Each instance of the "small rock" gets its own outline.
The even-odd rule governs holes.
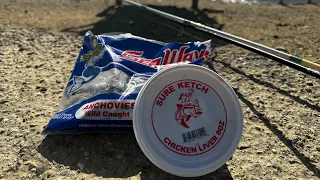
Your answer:
[[[37,166],[35,162],[31,161],[27,161],[25,164],[28,166],[28,170],[30,170],[34,168],[37,168]]]
[[[40,92],[44,93],[48,90],[47,89],[46,87],[42,87],[40,90]]]
[[[67,170],[65,170],[61,172],[60,175],[62,176],[66,176],[70,175],[69,171]]]
[[[272,151],[275,155],[277,151],[276,150],[276,149],[272,149]]]
[[[314,139],[308,134],[306,134],[306,138],[310,139]]]
[[[76,164],[78,165],[77,166],[82,170],[84,168],[84,164],[80,162]]]
[[[30,172],[35,173],[36,173],[36,168],[32,168],[30,171]]]
[[[44,177],[47,177],[45,178],[43,179],[49,178],[54,176],[55,172],[53,170],[49,170],[45,172]]]
[[[316,147],[316,150],[320,152],[320,147]]]
[[[251,79],[254,78],[253,74],[249,74],[248,77],[249,78]]]
[[[116,156],[117,159],[121,159],[121,154],[120,154]]]
[[[61,81],[57,79],[56,82],[56,83],[60,84],[61,82]]]
[[[287,127],[288,129],[292,129],[294,127],[292,125],[288,125]]]
[[[26,50],[26,48],[22,47],[20,47],[19,50],[21,52]]]
[[[285,23],[280,23],[276,24],[276,26],[289,26],[291,24]]]
[[[32,66],[30,65],[26,65],[26,68],[30,68]]]
[[[298,180],[295,178],[288,178],[288,180]]]
[[[312,89],[308,88],[306,88],[306,92],[311,93],[312,93]]]
[[[263,151],[257,151],[256,154],[263,154]]]
[[[276,169],[280,169],[280,168],[276,163],[272,163],[272,167]]]
[[[273,38],[278,39],[280,37],[278,35],[274,35]]]
[[[279,46],[275,48],[276,50],[288,53],[288,50],[283,47]]]
[[[256,127],[255,128],[257,131],[261,131],[261,128],[260,127]]]
[[[89,156],[91,154],[87,151],[85,151],[84,154],[85,157]]]
[[[28,10],[25,10],[25,13],[28,13]]]
[[[239,149],[242,150],[249,148],[249,146],[240,146]]]
[[[289,162],[290,164],[294,164],[299,163],[298,161],[294,160],[290,160]]]
[[[44,173],[45,169],[44,167],[39,167],[41,168],[36,168],[36,174],[39,175]]]
[[[0,104],[4,104],[10,101],[6,100],[0,100]]]
[[[313,86],[313,84],[314,83],[310,82],[305,83],[309,86]]]

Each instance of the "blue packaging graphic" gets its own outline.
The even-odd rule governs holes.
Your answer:
[[[150,77],[162,69],[179,64],[184,63],[195,64],[200,66],[205,65],[211,51],[211,40],[203,42],[196,42],[178,43],[180,42],[167,43],[140,37],[127,33],[118,33],[95,35],[90,31],[85,34],[83,44],[73,70],[62,97],[57,111],[41,133],[46,134],[63,134],[93,132],[133,132],[132,123],[132,117],[135,100],[140,90]]]

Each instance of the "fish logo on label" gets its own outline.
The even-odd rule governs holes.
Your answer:
[[[92,35],[90,38],[90,43],[92,50],[82,55],[81,54],[80,60],[85,62],[85,68],[83,71],[81,76],[78,76],[74,75],[72,79],[73,83],[70,88],[68,92],[70,94],[71,94],[79,90],[82,86],[84,84],[89,82],[98,76],[102,70],[101,67],[96,66],[97,62],[102,59],[103,56],[106,51],[106,49],[104,45],[103,39],[99,38],[98,36]]]
[[[199,101],[196,99],[191,99],[193,94],[194,94],[194,89],[192,88],[191,87],[188,91],[188,93],[181,93],[178,100],[182,101],[178,104],[177,105],[177,109],[175,113],[175,120],[181,125],[186,128],[190,128],[189,127],[187,124],[191,117],[197,118],[197,117],[202,115],[202,109],[199,104]]]

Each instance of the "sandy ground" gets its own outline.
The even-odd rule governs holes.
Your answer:
[[[112,1],[109,7],[101,0],[32,0],[0,1],[0,175],[0,179],[166,179],[183,179],[164,172],[157,168],[143,155],[132,134],[95,134],[73,135],[43,136],[39,135],[43,127],[54,114],[82,43],[82,36],[88,29],[97,34],[116,31],[128,32],[145,37],[165,41],[188,41],[209,39],[209,35],[187,28],[182,29],[176,24],[163,20],[148,13],[139,11],[133,6],[116,7]],[[215,172],[197,179],[316,179],[320,177],[320,140],[319,136],[320,102],[319,80],[267,59],[213,38],[217,57],[211,60],[208,66],[216,71],[233,86],[240,100],[244,115],[244,127],[242,139],[231,160]],[[288,6],[272,5],[253,6],[205,1],[200,2],[200,11],[190,10],[191,1],[147,1],[138,1],[165,11],[221,29],[225,31],[308,59],[320,64],[320,22],[318,17],[320,10],[319,5],[292,5]],[[181,31],[192,35],[181,34]]]

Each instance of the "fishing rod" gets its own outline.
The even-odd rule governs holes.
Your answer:
[[[138,7],[145,10],[152,12],[162,17],[176,22],[182,24],[186,26],[190,26],[199,30],[204,31],[215,36],[233,44],[243,48],[261,55],[271,59],[288,66],[295,69],[310,75],[320,79],[320,65],[310,61],[288,54],[271,48],[257,43],[231,34],[206,26],[200,23],[196,22],[183,18],[161,11],[147,6],[130,0],[123,0],[123,1]]]

